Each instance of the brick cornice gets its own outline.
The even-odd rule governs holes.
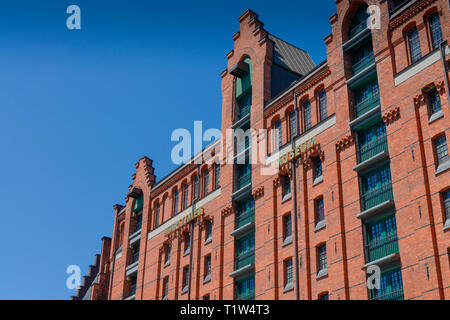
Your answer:
[[[339,140],[336,144],[336,150],[339,152],[343,151],[348,148],[355,143],[354,138],[352,135],[349,135]]]
[[[266,111],[266,113],[265,117],[269,117],[288,104],[294,101],[294,95],[292,91],[291,91],[279,100]]]
[[[262,186],[258,188],[253,191],[253,194],[254,200],[257,200],[263,197],[264,195],[264,186]]]
[[[196,165],[194,164],[188,164],[182,170],[178,172],[172,177],[165,182],[156,189],[152,191],[152,198],[156,197],[158,196],[169,188],[169,187],[174,185],[179,181],[185,176],[195,169],[196,169]]]
[[[382,115],[382,118],[386,125],[390,125],[391,124],[400,118],[400,108],[398,107],[391,109]]]
[[[410,19],[429,6],[434,2],[437,0],[423,0],[413,4],[413,5],[398,16],[391,20],[389,24],[389,28],[391,31],[397,28],[408,21]]]

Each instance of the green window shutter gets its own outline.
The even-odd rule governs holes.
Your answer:
[[[135,200],[133,211],[134,212],[136,213],[141,211],[143,208],[143,196],[139,197],[139,198]]]
[[[249,73],[243,78],[237,78],[236,81],[236,98],[239,98],[242,94],[247,92],[252,86],[252,62],[250,58],[245,58],[243,61],[249,65]]]

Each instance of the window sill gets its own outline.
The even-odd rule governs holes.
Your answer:
[[[188,286],[186,286],[182,289],[181,294],[182,295],[183,295],[187,293],[188,291]]]
[[[164,268],[168,268],[166,267],[170,266],[170,261],[169,261],[164,264]]]
[[[204,245],[206,245],[212,243],[212,237],[208,237],[210,238],[206,239]]]
[[[167,301],[168,300],[168,296],[166,296],[162,298],[163,301]]]
[[[183,257],[184,257],[190,254],[191,250],[190,249],[188,250],[183,253]]]
[[[285,238],[283,242],[282,247],[284,247],[290,245],[292,242],[292,236],[289,236]]]
[[[447,219],[447,220],[444,226],[443,231],[446,232],[444,231],[449,231],[450,229],[450,219]]]
[[[323,176],[319,176],[321,177],[317,177],[313,182],[312,187],[313,187],[323,182]]]
[[[294,290],[294,286],[292,282],[287,284],[286,284],[283,290],[283,292],[284,294]]]
[[[322,279],[323,278],[327,276],[328,276],[328,271],[327,269],[323,269],[319,271],[316,276],[316,280]]]
[[[323,221],[318,222],[315,227],[314,232],[317,232],[325,228],[326,227],[325,220],[321,220]]]
[[[439,165],[436,170],[435,174],[436,176],[448,170],[449,168],[450,170],[450,160],[447,160],[447,161]]]
[[[284,203],[292,199],[291,193],[290,193],[286,195],[282,198],[281,204],[282,203]]]
[[[212,276],[208,275],[204,278],[203,283],[203,284],[207,284],[207,283],[211,282],[211,277]]]
[[[444,117],[444,114],[442,110],[439,111],[431,115],[429,120],[428,123],[430,124]]]

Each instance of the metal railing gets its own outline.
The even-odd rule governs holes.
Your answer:
[[[398,245],[398,240],[397,235],[388,235],[387,237],[374,241],[366,245],[366,254],[367,262],[371,262],[379,259],[388,255],[399,252]]]
[[[130,287],[129,293],[129,297],[134,296],[136,293],[136,284],[132,284]]]
[[[377,139],[366,144],[361,147],[359,147],[357,151],[358,159],[358,163],[364,162],[365,161],[373,157],[383,151],[388,151],[387,138],[386,134],[382,134],[384,135],[377,137]]]
[[[373,291],[371,294],[370,300],[404,300],[404,297],[403,288],[397,288],[396,290],[391,292],[385,293],[378,293],[378,291]]]
[[[370,65],[375,61],[373,54],[373,52],[371,52],[371,53],[356,63],[352,65],[352,71],[353,75],[355,75]]]
[[[389,200],[393,200],[392,184],[389,182],[376,189],[373,190],[366,193],[361,196],[362,209],[363,211],[371,208],[377,205]]]
[[[252,290],[248,292],[249,293],[238,295],[237,293],[235,296],[235,300],[254,300],[255,298],[255,294],[254,290]]]
[[[251,222],[254,222],[255,214],[254,216],[255,211],[254,208],[241,212],[239,212],[236,216],[236,229],[237,229]]]
[[[135,251],[137,252],[133,252],[132,259],[132,263],[130,264],[133,264],[139,260],[139,251]]]
[[[379,94],[377,92],[377,94],[355,105],[354,109],[355,111],[355,118],[357,118],[362,115],[366,113],[380,104]]]
[[[365,19],[364,21],[360,23],[360,24],[356,26],[351,29],[350,28],[349,35],[349,39],[351,39],[359,33],[367,28],[367,22]]]
[[[254,264],[255,258],[254,252],[255,254],[255,252],[253,248],[251,250],[240,255],[237,255],[235,259],[235,270],[238,270],[249,265]]]

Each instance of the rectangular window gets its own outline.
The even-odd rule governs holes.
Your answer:
[[[444,206],[444,210],[446,218],[446,221],[450,221],[450,189],[442,193],[443,202]]]
[[[244,267],[254,264],[254,252],[255,244],[254,233],[251,233],[236,241],[236,247],[235,270],[238,270]]]
[[[155,227],[156,229],[159,225],[160,209],[160,205],[159,201],[156,205],[155,212]]]
[[[185,235],[184,251],[184,255],[188,254],[190,253],[191,245],[191,236],[190,232],[187,232]]]
[[[281,175],[282,189],[282,195],[283,201],[291,195],[291,181],[288,175],[283,175],[282,177]]]
[[[324,202],[323,197],[319,198],[320,199],[315,200],[316,226],[321,222],[324,222],[325,218],[324,209]]]
[[[211,255],[207,255],[209,256],[205,256],[204,267],[204,279],[205,281],[210,280],[211,272]]]
[[[235,286],[235,299],[238,300],[254,300],[255,282],[254,275],[250,276],[250,277],[239,280],[236,281]]]
[[[327,293],[322,293],[324,294],[320,294],[318,298],[318,300],[329,300],[329,294]]]
[[[305,131],[309,130],[312,126],[311,117],[311,104],[309,101],[305,101],[307,102],[304,102],[303,107],[304,115]]]
[[[319,105],[320,117],[320,121],[322,121],[326,119],[328,117],[327,112],[327,97],[326,92],[325,90],[321,90],[319,94]]]
[[[168,276],[164,278],[163,283],[163,287],[162,298],[163,300],[167,300],[168,298],[168,292],[169,282],[169,278]]]
[[[217,190],[220,186],[220,164],[217,164],[216,162],[215,167],[215,186]]]
[[[297,114],[295,111],[291,111],[289,114],[289,127],[290,137],[291,139],[297,136]]]
[[[208,195],[209,179],[209,171],[207,168],[204,172],[203,177],[203,193],[205,196]]]
[[[139,231],[140,229],[141,231],[142,225],[142,213],[141,213],[136,216],[136,221],[135,232]]]
[[[209,219],[206,223],[205,236],[205,242],[207,242],[211,241],[212,237],[212,226],[213,226],[211,221]]]
[[[292,237],[292,221],[291,214],[286,214],[288,215],[283,216],[283,240],[285,240]]]
[[[135,296],[136,295],[136,291],[137,277],[136,275],[132,276],[131,277],[129,291],[129,297]]]
[[[171,247],[170,245],[169,245],[166,246],[165,257],[165,266],[169,264],[170,264]]]
[[[139,259],[140,244],[139,242],[137,243],[136,244],[132,246],[132,264],[137,262]]]
[[[314,169],[313,174],[314,176],[313,175],[314,180],[318,178],[322,177],[322,162],[320,158],[318,157],[317,157],[313,159],[313,169]]]
[[[317,247],[318,261],[318,272],[327,269],[327,259],[326,244],[320,245],[322,246]]]
[[[442,31],[441,26],[439,15],[440,14],[436,13],[429,18],[429,22],[431,38],[432,42],[433,49],[437,49],[442,41],[443,39]]]
[[[207,301],[210,300],[210,295],[208,294],[203,296],[203,300]]]
[[[289,259],[284,261],[285,278],[285,282],[284,283],[285,287],[290,284],[293,284],[293,267],[292,258]]]
[[[183,269],[182,280],[182,293],[183,293],[187,292],[189,283],[189,266],[185,266]]]
[[[410,47],[411,62],[414,63],[419,60],[422,56],[421,54],[420,41],[418,32],[417,28],[415,28],[408,33],[409,49]]]
[[[185,183],[183,189],[184,194],[183,197],[183,209],[186,209],[188,206],[188,198],[189,190],[188,185],[189,184]]]
[[[282,145],[282,125],[280,120],[278,120],[275,122],[274,129],[275,129],[274,134],[274,151],[275,151],[277,147],[279,151]]]
[[[398,252],[398,246],[397,233],[396,220],[395,215],[392,215],[377,221],[366,224],[366,256],[367,262],[371,262],[380,259],[384,257]]]
[[[178,190],[175,190],[174,192],[173,211],[173,215],[176,215],[178,212],[178,203],[179,197]]]
[[[434,89],[427,94],[428,98],[429,106],[429,112],[430,116],[436,113],[441,110],[441,105],[440,96],[437,90],[435,89]]]
[[[436,154],[437,166],[441,165],[449,160],[447,144],[446,138],[445,134],[442,134],[434,140],[435,154]]]
[[[382,287],[379,289],[374,289],[370,291],[370,300],[403,300],[404,298],[403,294],[402,277],[400,268],[381,273],[380,286]]]

